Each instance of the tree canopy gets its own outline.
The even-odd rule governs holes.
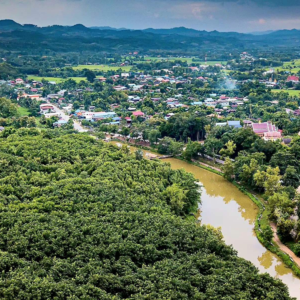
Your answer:
[[[198,187],[192,175],[182,170],[172,171],[170,166],[159,161],[148,161],[127,152],[127,147],[119,148],[83,135],[62,135],[54,131],[41,132],[34,128],[18,130],[9,135],[2,134],[0,145],[0,251],[1,260],[0,298],[5,299],[290,299],[285,285],[267,274],[259,274],[257,269],[249,262],[238,257],[236,251],[230,246],[225,245],[217,231],[205,226],[201,226],[186,218],[196,203],[200,201]]]

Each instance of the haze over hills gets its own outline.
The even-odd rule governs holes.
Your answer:
[[[72,26],[63,26],[57,25],[41,27],[31,24],[22,25],[12,20],[0,20],[0,50],[14,51],[19,50],[21,45],[22,50],[32,52],[37,51],[41,52],[46,50],[58,52],[81,51],[105,51],[116,50],[125,52],[130,51],[162,51],[177,52],[184,51],[191,54],[201,50],[208,50],[213,48],[221,51],[225,49],[245,49],[271,47],[291,47],[300,46],[300,30],[282,30],[271,32],[249,34],[234,32],[203,31],[181,27],[166,29],[156,29],[150,28],[142,30],[118,29],[110,27],[95,27],[89,28],[81,24],[77,24]]]
[[[159,29],[151,28],[136,30],[125,28],[116,28],[108,26],[99,26],[87,27],[81,24],[71,25],[73,26],[67,26],[55,25],[43,27],[39,27],[36,25],[30,24],[26,24],[22,25],[12,20],[0,20],[0,31],[28,30],[45,31],[49,31],[50,28],[70,30],[72,31],[77,30],[82,31],[97,30],[128,31],[139,31],[157,34],[170,35],[179,35],[195,37],[207,35],[216,36],[228,35],[233,36],[238,36],[261,35],[269,35],[272,33],[282,32],[291,35],[295,34],[300,32],[300,31],[296,29],[288,30],[284,30],[272,31],[274,30],[266,31],[249,33],[229,32],[209,31],[203,30],[203,31],[185,27],[163,28]]]

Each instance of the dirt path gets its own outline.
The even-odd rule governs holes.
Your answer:
[[[213,169],[217,171],[222,172],[221,169],[211,166],[202,162],[196,160],[192,160],[193,162],[198,163],[201,165],[202,165],[209,168]]]
[[[274,237],[273,239],[276,243],[280,249],[282,251],[290,256],[298,266],[299,268],[300,266],[300,258],[295,255],[291,249],[290,249],[281,242],[277,234],[277,228],[275,224],[273,223],[270,224],[274,233]]]

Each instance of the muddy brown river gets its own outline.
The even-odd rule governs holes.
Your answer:
[[[176,159],[171,158],[163,161],[170,163],[172,169],[184,169],[192,174],[199,180],[202,185],[202,193],[201,198],[202,202],[199,206],[201,213],[200,217],[203,224],[209,224],[215,227],[221,227],[222,233],[226,244],[231,245],[238,251],[238,256],[250,261],[263,273],[267,272],[272,276],[280,279],[288,286],[291,296],[300,300],[300,279],[294,275],[292,271],[275,255],[266,249],[258,240],[255,234],[254,229],[255,220],[258,212],[257,206],[245,195],[241,192],[233,185],[222,177],[198,167]],[[144,156],[151,151],[143,150]],[[136,148],[130,147],[132,152],[136,151]]]

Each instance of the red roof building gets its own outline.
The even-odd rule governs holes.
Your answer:
[[[132,120],[130,117],[125,117],[125,119],[128,125],[129,124],[133,121]]]
[[[287,78],[287,82],[299,82],[299,77],[295,76],[290,76]]]
[[[134,115],[132,116],[139,117],[137,116],[143,117],[144,115],[144,113],[140,111],[137,111],[132,113]]]
[[[254,132],[255,133],[261,137],[268,139],[277,139],[281,138],[281,133],[275,125],[274,125],[269,121],[270,122],[260,123],[252,123],[252,128]]]
[[[282,138],[281,132],[265,132],[264,135],[263,139],[267,141],[270,140],[272,141],[281,140]]]

